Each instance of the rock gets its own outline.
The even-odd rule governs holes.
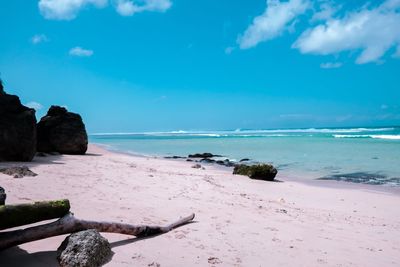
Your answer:
[[[12,176],[15,178],[22,178],[25,176],[33,176],[31,177],[37,176],[37,174],[31,171],[28,167],[24,166],[20,167],[12,167],[4,168],[0,169],[0,173],[1,173]]]
[[[251,178],[252,179],[257,179],[262,180],[273,181],[275,177],[277,174],[277,169],[273,166],[269,164],[261,164],[251,165],[239,164],[234,167],[233,174],[245,175]]]
[[[235,162],[232,161],[228,159],[224,159],[226,160],[219,160],[215,161],[215,163],[220,165],[228,167],[232,167],[235,166]]]
[[[195,154],[191,154],[187,156],[190,158],[203,158],[203,159],[215,157],[222,157],[219,155],[215,155],[211,153],[197,153]]]
[[[199,164],[196,164],[191,167],[197,169],[199,169],[203,167]]]
[[[86,129],[81,117],[79,114],[68,112],[66,108],[57,106],[51,106],[46,116],[41,119],[37,126],[38,139],[37,148],[38,152],[44,152],[48,153],[53,152],[57,152],[63,154],[85,154],[87,150],[88,140]]]
[[[228,167],[232,167],[236,166],[236,163],[232,161],[231,161],[228,159],[227,158],[224,162],[224,165]]]
[[[249,160],[251,159],[246,158],[241,159],[239,162],[251,161]]]
[[[163,158],[167,159],[185,159],[185,157],[177,156],[167,156]]]
[[[6,195],[4,188],[3,189],[0,185],[0,205],[5,205]]]
[[[205,163],[215,163],[216,161],[212,159],[208,158],[204,158],[200,160],[200,162]]]
[[[94,267],[101,266],[108,262],[112,255],[111,248],[109,242],[96,231],[92,229],[93,230],[88,230],[79,232],[72,234],[65,239],[60,246],[57,251],[58,255],[57,257],[61,267]]]
[[[0,161],[31,161],[36,153],[36,123],[35,110],[22,105],[19,98],[17,96],[6,94],[0,80]]]

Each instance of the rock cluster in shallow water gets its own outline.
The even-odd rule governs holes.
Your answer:
[[[239,164],[234,167],[233,174],[244,175],[245,175],[253,179],[271,181],[273,181],[275,178],[277,174],[277,169],[273,166],[269,164],[259,164],[251,165]]]
[[[207,153],[201,153],[191,154],[187,157],[175,156],[165,157],[171,159],[186,159],[186,161],[192,162],[192,161],[196,162],[212,164],[216,164],[228,167],[234,167],[233,174],[242,175],[248,176],[249,178],[254,179],[270,181],[274,180],[278,172],[278,171],[273,165],[269,164],[252,162],[249,158],[242,159],[238,162],[228,159],[219,159],[224,156],[219,155],[215,155],[211,153],[205,152]],[[194,168],[201,168],[202,165],[196,164],[191,167]],[[243,163],[246,162],[246,164]]]

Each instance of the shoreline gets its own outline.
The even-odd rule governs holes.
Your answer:
[[[17,203],[64,198],[68,198],[71,203],[71,211],[81,219],[116,221],[138,224],[163,224],[194,212],[196,216],[196,222],[179,228],[166,234],[143,240],[124,235],[102,233],[111,243],[114,256],[106,266],[187,266],[265,266],[266,261],[271,266],[400,266],[400,240],[397,234],[400,229],[400,211],[396,205],[400,200],[398,195],[366,190],[343,190],[338,188],[313,186],[288,180],[282,183],[252,180],[244,176],[235,175],[214,166],[206,165],[204,170],[192,168],[193,163],[159,158],[138,157],[112,152],[91,144],[87,156],[64,155],[35,158],[33,162],[24,164],[39,176],[17,179],[0,174],[0,183],[7,191],[7,203]],[[57,266],[56,250],[66,236],[59,236],[25,244],[0,253],[1,266]],[[11,165],[16,163],[0,163],[0,166]]]
[[[331,180],[320,180],[313,178],[301,178],[304,174],[300,174],[294,175],[293,172],[295,171],[278,170],[277,181],[280,177],[285,179],[282,181],[288,181],[300,183],[312,186],[320,187],[324,187],[353,190],[364,190],[383,193],[388,193],[398,195],[400,195],[400,186],[378,185],[351,182]],[[135,157],[152,158],[166,160],[186,162],[186,159],[177,159],[165,158],[165,156],[155,155],[149,155],[143,154],[136,152],[128,152],[114,149],[109,145],[98,143],[91,143],[92,146],[97,146],[110,152],[111,153],[121,154]],[[233,168],[210,163],[199,163],[202,165],[207,166],[211,166],[217,169],[226,171],[232,173]]]

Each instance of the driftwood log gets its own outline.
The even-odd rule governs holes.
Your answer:
[[[158,226],[136,225],[112,222],[103,222],[82,220],[75,218],[70,212],[68,214],[56,221],[48,224],[36,226],[25,229],[6,232],[0,232],[0,251],[14,246],[29,242],[43,239],[55,236],[91,229],[95,229],[100,232],[118,233],[140,237],[151,236],[166,233],[177,227],[181,226],[190,222],[194,219],[195,215],[193,214],[187,217],[182,218],[166,226]]]
[[[37,202],[24,204],[6,205],[0,205],[0,230],[2,230],[10,228],[29,224],[52,219],[60,218],[69,213],[70,207],[69,200],[65,199],[64,200],[46,201]]]

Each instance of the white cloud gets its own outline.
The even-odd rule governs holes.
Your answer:
[[[108,0],[40,0],[38,4],[40,12],[46,19],[65,20],[70,20],[74,19],[78,15],[79,11],[85,7],[90,5],[94,6],[98,8],[104,7],[108,4]]]
[[[320,66],[321,68],[326,69],[340,68],[343,64],[339,62],[328,62],[324,63],[321,63]]]
[[[94,50],[84,49],[82,47],[76,46],[78,47],[71,48],[69,52],[69,53],[71,56],[88,57],[92,56],[94,52],[92,51]]]
[[[313,15],[311,19],[311,22],[320,21],[324,21],[332,18],[335,13],[340,9],[340,6],[336,6],[330,1],[322,1],[318,7],[317,5],[318,10]]]
[[[230,47],[226,47],[224,51],[226,52],[224,53],[228,55],[231,54],[235,49],[235,47],[229,46]]]
[[[38,44],[40,43],[49,41],[49,40],[46,35],[42,34],[38,34],[34,35],[31,39],[31,42],[34,44]]]
[[[169,0],[142,0],[140,4],[136,3],[140,1],[128,0],[116,0],[116,10],[120,15],[125,16],[131,16],[136,13],[139,13],[145,11],[151,11],[164,12],[169,9],[172,5],[172,2]]]
[[[323,55],[336,54],[345,51],[353,51],[360,50],[361,53],[356,60],[356,63],[361,64],[372,62],[378,62],[387,51],[393,47],[400,45],[400,13],[398,12],[400,7],[400,0],[388,0],[379,6],[369,9],[365,7],[358,11],[349,13],[340,19],[329,19],[325,24],[321,24],[304,32],[291,47],[299,49],[301,53],[307,53]]]
[[[43,107],[40,103],[33,101],[30,102],[24,105],[30,108],[32,108],[36,110],[36,111],[42,109]]]
[[[65,20],[70,20],[75,19],[80,11],[86,7],[93,6],[97,8],[102,8],[108,5],[109,1],[113,3],[117,12],[123,16],[130,16],[136,13],[147,11],[152,11],[163,12],[169,9],[172,5],[171,0],[39,0],[39,4],[38,4],[40,12],[46,19]]]
[[[393,56],[396,58],[400,58],[400,45],[398,45],[395,53]]]
[[[267,0],[267,5],[263,14],[255,18],[250,26],[246,30],[243,35],[239,37],[237,41],[241,49],[247,49],[255,46],[261,42],[273,39],[278,36],[290,26],[290,23],[294,21],[297,16],[304,13],[310,6],[309,0],[290,0],[286,2],[281,2],[278,0]]]

